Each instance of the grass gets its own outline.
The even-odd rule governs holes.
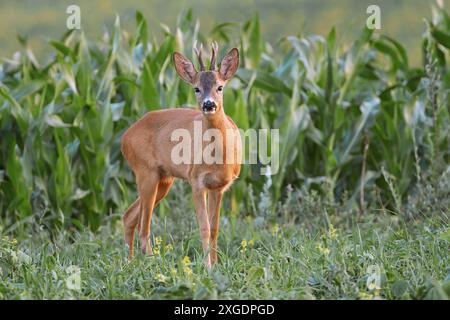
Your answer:
[[[0,294],[2,298],[369,298],[402,299],[449,298],[450,133],[450,71],[450,17],[444,8],[434,8],[432,21],[425,21],[423,41],[424,63],[420,68],[410,67],[407,50],[396,39],[364,28],[357,41],[349,45],[339,43],[335,28],[326,36],[285,37],[275,47],[264,41],[258,16],[236,26],[240,38],[228,38],[228,24],[221,24],[209,34],[199,33],[198,23],[190,10],[180,14],[175,28],[162,30],[164,41],[159,41],[142,14],[137,11],[135,31],[123,29],[119,17],[101,40],[88,39],[81,31],[66,32],[59,40],[48,40],[53,53],[46,61],[37,62],[26,39],[21,39],[23,51],[0,65],[0,251]],[[169,57],[175,49],[190,57],[195,39],[207,44],[213,38],[221,43],[221,57],[232,45],[240,48],[241,62],[237,75],[224,90],[224,108],[241,129],[280,129],[280,171],[269,179],[259,174],[259,165],[243,165],[240,177],[225,195],[219,244],[221,261],[211,272],[204,269],[190,193],[185,184],[177,183],[156,211],[152,237],[158,255],[127,260],[121,230],[120,216],[137,196],[135,181],[118,148],[123,131],[148,111],[166,107],[195,105],[193,89],[177,78]],[[74,290],[79,271],[82,289]]]
[[[450,241],[450,229],[448,218],[412,220],[408,222],[389,214],[371,213],[357,220],[343,213],[330,216],[325,213],[333,208],[317,207],[316,217],[293,215],[285,210],[287,206],[280,205],[277,216],[265,219],[251,215],[236,217],[222,216],[219,242],[220,262],[210,271],[204,267],[197,227],[191,201],[182,183],[175,184],[177,206],[167,213],[157,210],[153,225],[154,256],[150,257],[139,254],[129,262],[122,235],[122,224],[105,221],[98,233],[92,233],[87,229],[81,232],[59,232],[52,236],[44,230],[36,230],[32,236],[18,241],[8,237],[2,237],[0,249],[0,298],[6,299],[242,299],[448,299],[450,295],[450,257],[448,253]],[[80,271],[80,290],[70,286],[70,280],[77,272],[77,267]],[[378,289],[371,286],[372,280],[378,272],[380,281]],[[298,201],[298,195],[294,194],[291,200]]]

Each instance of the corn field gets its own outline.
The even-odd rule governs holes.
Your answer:
[[[190,10],[180,14],[175,28],[149,31],[142,13],[136,12],[136,30],[122,30],[118,16],[113,28],[100,39],[89,39],[80,31],[67,32],[61,39],[48,41],[54,52],[46,61],[37,61],[25,39],[20,39],[24,49],[2,63],[0,71],[0,224],[7,234],[38,228],[53,230],[88,227],[96,231],[106,217],[122,213],[136,196],[134,179],[120,152],[119,143],[124,130],[146,112],[162,108],[195,106],[194,92],[176,76],[171,59],[172,52],[176,50],[193,57],[193,42],[207,43],[214,39],[221,44],[221,57],[232,45],[240,48],[241,62],[239,71],[224,93],[225,111],[242,128],[280,129],[280,172],[269,178],[259,175],[259,165],[245,165],[238,181],[227,195],[225,211],[233,216],[251,210],[248,193],[269,195],[269,201],[274,204],[283,199],[290,188],[314,190],[332,202],[338,202],[363,214],[372,208],[383,208],[393,213],[412,217],[418,213],[408,209],[411,203],[421,201],[422,185],[435,183],[448,165],[450,157],[449,138],[450,119],[449,84],[450,18],[446,10],[435,8],[433,19],[424,23],[422,68],[414,68],[409,65],[407,52],[397,40],[364,28],[358,40],[349,46],[339,46],[337,32],[333,28],[327,36],[286,36],[273,45],[263,41],[257,14],[242,26],[229,23],[218,24],[209,34],[201,34],[199,23]],[[230,39],[228,31],[234,28],[241,37]],[[163,41],[156,40],[156,33],[162,33]]]

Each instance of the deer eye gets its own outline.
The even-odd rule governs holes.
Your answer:
[[[223,86],[219,86],[217,89],[218,91],[222,91],[223,90]]]
[[[200,93],[200,89],[197,87],[194,88],[195,93]]]

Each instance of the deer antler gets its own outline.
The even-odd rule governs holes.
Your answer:
[[[199,63],[200,67],[200,71],[205,71],[204,62],[203,64],[202,56],[202,52],[203,44],[200,44],[200,49],[197,48],[197,39],[194,44],[194,50],[197,56]]]
[[[210,70],[214,71],[215,69],[216,71],[216,59],[218,52],[218,43],[214,41],[213,41],[211,45],[212,49],[212,55],[211,59]]]

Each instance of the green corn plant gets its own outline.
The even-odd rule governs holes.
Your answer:
[[[120,140],[123,132],[146,112],[162,108],[195,106],[195,97],[189,86],[178,79],[172,67],[171,52],[178,50],[191,58],[195,41],[207,43],[214,39],[222,41],[220,55],[233,45],[241,49],[241,67],[225,92],[225,109],[241,129],[279,129],[281,146],[268,151],[279,152],[279,171],[269,180],[260,174],[261,164],[243,165],[241,175],[225,198],[225,210],[234,216],[256,211],[247,198],[250,186],[255,195],[271,196],[273,207],[286,193],[287,186],[312,188],[322,193],[332,202],[341,201],[345,193],[349,193],[348,205],[381,203],[396,212],[416,187],[418,172],[427,174],[437,160],[440,164],[438,171],[450,160],[448,124],[450,117],[448,88],[450,83],[448,61],[449,57],[450,21],[446,10],[435,7],[432,22],[427,22],[424,40],[425,59],[422,67],[410,67],[408,53],[398,40],[363,29],[359,38],[348,47],[340,43],[339,34],[334,28],[326,37],[317,35],[284,37],[274,46],[264,41],[258,14],[244,24],[220,23],[205,34],[191,10],[181,12],[174,27],[162,26],[160,30],[150,30],[142,12],[135,13],[136,27],[133,31],[123,29],[118,16],[111,30],[100,40],[91,39],[81,32],[71,31],[48,43],[54,52],[45,61],[37,62],[26,40],[22,38],[23,50],[12,58],[4,60],[0,70],[0,221],[10,233],[38,224],[51,230],[69,227],[98,229],[106,216],[119,216],[137,196],[134,179],[120,152]],[[370,191],[377,191],[381,198],[374,199]],[[163,203],[161,210],[171,209]]]

